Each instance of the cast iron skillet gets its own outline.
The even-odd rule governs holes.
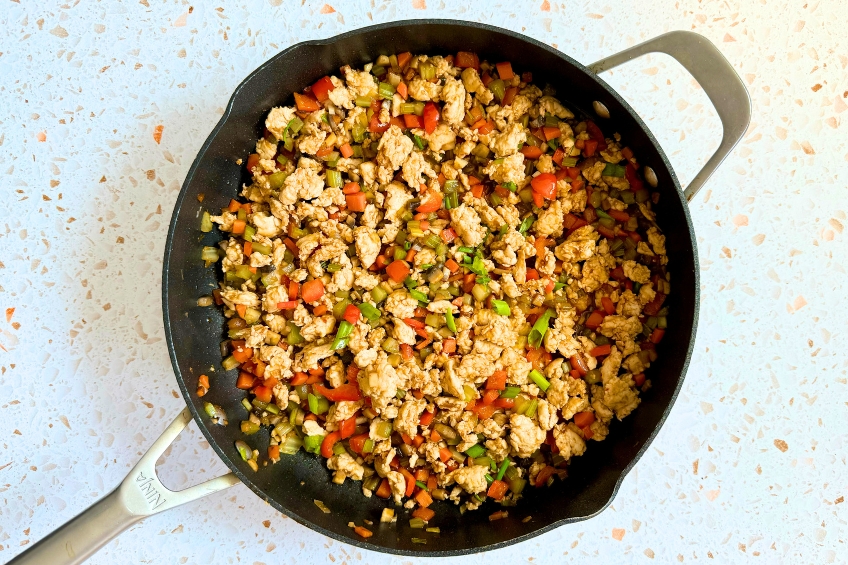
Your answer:
[[[750,99],[740,79],[716,48],[704,38],[691,32],[671,32],[587,67],[544,44],[513,32],[482,24],[447,20],[416,20],[376,25],[325,40],[304,42],[279,53],[248,76],[235,91],[225,113],[201,149],[186,178],[174,209],[165,252],[163,275],[163,305],[166,336],[176,377],[188,406],[115,491],[14,560],[17,564],[78,563],[137,520],[241,481],[272,506],[302,524],[331,537],[367,549],[406,555],[431,556],[459,555],[500,548],[546,532],[560,525],[593,517],[609,505],[624,477],[643,453],[665,419],[682,384],[694,341],[699,303],[698,268],[694,233],[686,204],[742,136],[750,120]],[[551,83],[566,106],[595,118],[608,135],[618,131],[643,163],[654,170],[661,198],[655,210],[667,244],[673,291],[668,300],[670,330],[661,345],[659,360],[649,369],[653,386],[635,412],[623,424],[613,423],[608,440],[592,444],[584,456],[573,459],[567,480],[547,489],[530,489],[506,519],[491,524],[487,518],[497,507],[493,503],[461,516],[453,504],[437,503],[435,525],[441,526],[441,536],[408,528],[408,511],[400,509],[397,524],[378,523],[384,500],[363,498],[358,481],[335,486],[320,458],[303,452],[253,472],[237,453],[233,442],[243,438],[263,455],[268,445],[267,430],[245,439],[235,423],[247,417],[240,402],[245,393],[235,388],[235,371],[223,373],[219,348],[225,321],[218,309],[196,307],[196,300],[216,287],[218,272],[199,261],[201,246],[214,245],[223,237],[217,230],[205,235],[198,231],[200,210],[218,210],[235,197],[248,177],[236,160],[247,156],[262,133],[265,116],[271,107],[291,103],[291,94],[345,64],[356,66],[374,60],[378,55],[404,52],[447,55],[461,50],[476,52],[490,61],[510,60],[517,71],[531,71],[537,84]],[[684,193],[661,147],[634,110],[595,74],[648,52],[666,52],[685,66],[705,89],[723,121],[724,133],[720,147]],[[232,473],[178,493],[167,490],[155,476],[154,462],[192,418]],[[231,424],[226,427],[211,425],[202,408],[205,400],[223,406]],[[348,522],[362,523],[372,520],[374,536],[366,542],[351,531]],[[212,388],[201,401],[195,394],[199,374],[210,373]],[[313,503],[322,500],[333,511],[326,515]],[[427,545],[412,544],[411,537],[426,537]]]

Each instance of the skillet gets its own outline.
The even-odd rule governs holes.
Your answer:
[[[284,50],[254,71],[237,87],[224,114],[194,160],[175,205],[165,249],[162,285],[165,334],[175,375],[187,406],[115,490],[12,561],[15,565],[74,564],[82,562],[119,533],[145,517],[242,482],[274,508],[315,531],[365,549],[414,556],[455,556],[496,549],[534,537],[558,526],[594,517],[610,504],[627,472],[635,465],[663,424],[683,383],[695,338],[699,301],[697,249],[687,203],[739,141],[750,123],[750,98],[738,75],[714,45],[695,32],[670,32],[587,66],[546,45],[511,31],[477,23],[448,20],[408,20],[372,26],[327,39],[301,43]],[[609,437],[569,464],[569,479],[548,489],[528,489],[517,507],[510,508],[507,518],[491,523],[487,517],[499,507],[491,504],[462,516],[455,505],[437,502],[435,523],[443,533],[426,534],[408,527],[408,511],[400,509],[397,524],[378,523],[384,500],[363,498],[358,481],[335,485],[321,459],[304,451],[253,472],[238,454],[233,442],[244,438],[236,424],[248,414],[240,402],[245,393],[235,387],[236,371],[224,372],[220,367],[225,320],[218,309],[197,307],[196,301],[217,286],[218,272],[203,267],[200,248],[215,245],[223,237],[217,229],[207,235],[199,232],[199,211],[224,208],[249,178],[237,160],[245,157],[262,133],[265,115],[271,107],[290,103],[291,93],[346,64],[357,66],[376,59],[377,55],[407,51],[432,55],[461,51],[473,51],[489,61],[510,60],[516,70],[533,72],[537,84],[551,83],[566,106],[598,121],[606,132],[618,131],[640,159],[650,184],[653,176],[662,197],[655,208],[660,226],[667,238],[668,266],[674,288],[668,299],[670,329],[659,348],[660,355],[649,371],[653,386],[625,424],[612,424]],[[634,110],[596,74],[649,52],[663,52],[675,58],[696,78],[715,107],[723,125],[723,141],[684,192],[662,148]],[[157,480],[154,463],[192,418],[231,473],[179,492],[170,491]],[[202,409],[206,401],[223,406],[231,425],[214,426]],[[201,400],[196,394],[198,376],[214,367],[211,389]],[[351,520],[361,526],[366,519],[374,522],[374,536],[364,541],[347,525]],[[268,432],[264,429],[246,440],[262,454],[268,449]],[[313,501],[322,500],[332,513],[324,513]],[[426,536],[427,545],[414,544],[410,538]]]

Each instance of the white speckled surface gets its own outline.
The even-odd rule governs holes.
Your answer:
[[[0,562],[9,559],[112,489],[183,406],[167,355],[160,313],[161,258],[172,205],[195,153],[220,116],[233,88],[256,66],[290,44],[378,22],[415,17],[456,17],[510,27],[553,45],[585,63],[668,30],[690,29],[706,35],[725,53],[751,91],[755,114],[747,137],[691,205],[701,261],[702,304],[696,349],[683,391],[663,431],[627,479],[612,506],[600,516],[495,553],[466,558],[465,563],[517,562],[558,563],[573,559],[593,562],[846,563],[846,449],[848,445],[845,317],[848,132],[848,4],[836,1],[785,2],[762,0],[730,2],[654,1],[482,2],[472,9],[438,0],[336,2],[280,0],[219,4],[178,2],[34,2],[3,0],[0,9],[0,270],[0,465]],[[242,486],[143,521],[102,550],[90,563],[424,563],[360,550],[325,538],[281,516]],[[665,148],[682,180],[687,182],[717,144],[720,126],[702,91],[666,56],[638,60],[606,77],[645,118]],[[196,431],[179,439],[161,473],[169,486],[185,486],[189,472],[209,477],[225,468]],[[154,127],[165,126],[160,145],[153,140]]]

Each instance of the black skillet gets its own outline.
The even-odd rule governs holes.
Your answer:
[[[163,274],[163,312],[168,345],[176,377],[188,405],[117,489],[11,562],[20,565],[80,563],[115,536],[141,518],[241,482],[276,509],[315,531],[363,548],[397,554],[423,556],[450,556],[492,550],[525,540],[561,525],[593,517],[609,505],[624,477],[646,449],[667,416],[683,382],[695,337],[699,300],[698,266],[695,239],[687,203],[744,134],[750,120],[750,98],[734,69],[708,40],[691,32],[670,32],[586,67],[549,46],[514,32],[477,23],[448,20],[412,20],[376,25],[324,40],[300,43],[281,52],[248,76],[237,88],[223,116],[196,157],[175,205],[165,250]],[[379,55],[408,51],[433,55],[472,51],[491,61],[509,60],[518,71],[532,71],[536,83],[550,83],[567,106],[599,121],[604,132],[618,132],[646,167],[646,176],[662,194],[655,212],[666,236],[673,293],[669,297],[668,331],[649,375],[654,385],[628,420],[613,425],[607,440],[595,444],[569,466],[569,478],[549,489],[530,489],[506,519],[491,523],[487,517],[498,508],[493,504],[462,516],[453,504],[436,503],[438,535],[408,528],[408,511],[400,510],[397,524],[378,523],[385,500],[363,498],[359,483],[332,484],[329,472],[317,457],[303,452],[252,472],[233,445],[244,438],[234,423],[247,417],[233,373],[212,372],[213,389],[201,400],[196,395],[198,375],[220,365],[220,344],[225,320],[217,309],[197,307],[196,300],[216,287],[218,273],[200,262],[201,246],[215,245],[222,236],[217,230],[203,236],[198,230],[200,209],[218,210],[236,196],[247,176],[236,160],[247,157],[263,130],[264,117],[272,106],[291,104],[291,93],[346,64],[355,66],[374,60]],[[720,146],[684,193],[662,148],[632,108],[596,74],[649,52],[663,52],[677,59],[699,81],[722,119],[723,137]],[[192,418],[232,473],[178,493],[167,490],[155,477],[154,462]],[[205,400],[223,406],[231,424],[225,427],[212,425],[202,409]],[[373,521],[374,536],[364,542],[347,524],[367,521]],[[246,440],[263,454],[268,446],[268,433],[264,430]],[[313,501],[322,500],[333,512],[324,514]],[[427,545],[413,544],[412,537],[426,537]],[[196,196],[206,195],[201,206]]]

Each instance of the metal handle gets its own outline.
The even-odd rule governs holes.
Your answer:
[[[156,475],[155,466],[158,459],[192,419],[190,411],[186,407],[156,441],[117,488],[106,496],[11,561],[8,565],[75,565],[83,562],[116,536],[135,523],[146,517],[194,500],[234,485],[240,480],[231,473],[177,492],[172,491],[163,486]]]
[[[684,194],[689,202],[732,150],[746,132],[751,118],[751,101],[747,90],[735,70],[714,44],[701,35],[687,31],[673,31],[639,44],[589,65],[589,69],[597,74],[649,53],[658,52],[668,54],[684,66],[703,88],[716,110],[723,125],[723,135],[719,147],[685,189]]]

